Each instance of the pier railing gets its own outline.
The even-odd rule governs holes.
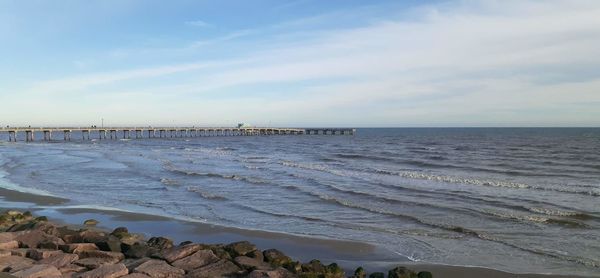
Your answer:
[[[174,138],[195,137],[218,136],[258,136],[281,135],[355,135],[356,129],[350,128],[288,128],[244,127],[239,128],[221,127],[154,127],[150,126],[142,127],[100,127],[95,126],[91,127],[6,127],[0,128],[0,133],[7,133],[9,141],[16,142],[19,138],[20,133],[25,134],[25,142],[35,141],[36,134],[41,134],[44,141],[51,141],[53,134],[60,133],[65,141],[70,141],[74,132],[80,132],[82,140],[90,140],[92,135],[100,140],[107,139],[116,139],[121,138],[125,139],[158,138]]]

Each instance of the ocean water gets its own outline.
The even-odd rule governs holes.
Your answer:
[[[208,137],[164,140],[160,139],[19,143],[0,143],[0,170],[6,182],[23,189],[71,198],[73,204],[116,208],[243,228],[266,230],[326,238],[355,240],[375,244],[412,260],[445,264],[482,266],[514,272],[528,272],[591,275],[600,274],[600,129],[455,128],[407,129],[359,129],[356,136]]]

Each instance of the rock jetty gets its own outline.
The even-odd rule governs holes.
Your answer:
[[[342,278],[346,277],[361,278],[385,277],[384,273],[377,272],[369,274],[360,266],[355,272],[348,275],[335,263],[325,265],[316,259],[306,263],[297,262],[277,249],[260,250],[252,243],[245,241],[226,244],[206,244],[187,242],[176,244],[166,237],[155,237],[145,240],[142,236],[130,233],[125,227],[119,227],[109,232],[90,227],[98,223],[92,219],[87,221],[84,229],[75,229],[50,223],[45,217],[35,217],[30,213],[11,210],[0,214],[0,278],[11,277],[36,278],[48,277],[97,278],[170,278],[187,277],[191,278],[216,277],[285,278]],[[432,278],[431,272],[415,272],[400,266],[389,271],[387,278]]]

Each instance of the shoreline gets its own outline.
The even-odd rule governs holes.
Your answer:
[[[430,271],[435,277],[462,278],[480,277],[497,278],[544,278],[595,277],[593,276],[571,276],[547,274],[515,274],[482,267],[460,266],[415,262],[377,246],[366,243],[331,239],[325,239],[274,232],[245,229],[174,219],[168,217],[118,210],[100,209],[102,208],[59,207],[68,203],[69,199],[52,196],[45,196],[22,192],[4,188],[0,188],[0,210],[14,209],[31,211],[34,215],[47,216],[51,222],[73,228],[84,228],[83,222],[87,219],[95,219],[99,221],[97,228],[108,232],[117,227],[127,227],[132,233],[141,234],[146,238],[157,236],[163,236],[171,239],[175,242],[190,241],[209,244],[227,243],[241,241],[250,241],[261,249],[277,248],[295,260],[306,262],[316,258],[326,264],[337,262],[347,275],[351,275],[357,267],[361,266],[369,272],[384,272],[397,266],[405,266],[416,271]]]

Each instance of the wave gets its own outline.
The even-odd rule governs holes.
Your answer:
[[[350,159],[358,159],[376,161],[395,161],[395,159],[386,157],[377,156],[371,155],[355,154],[335,153],[334,156],[339,158]]]
[[[226,197],[222,196],[212,193],[199,189],[201,188],[195,187],[187,187],[186,190],[190,192],[193,192],[199,194],[202,198],[210,200],[228,200]]]
[[[179,182],[177,180],[165,178],[161,178],[161,180],[160,180],[162,184],[166,185],[171,186],[179,185]]]
[[[198,172],[180,169],[171,167],[165,169],[173,173],[180,174],[178,175],[192,176],[207,177],[212,178],[216,178],[232,180],[242,181],[254,184],[271,184],[268,181],[257,178],[251,177],[247,177],[233,174],[231,175],[217,173],[203,172]]]

